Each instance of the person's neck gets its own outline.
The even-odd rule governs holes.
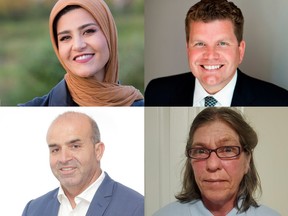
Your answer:
[[[221,216],[226,215],[234,208],[234,204],[235,204],[233,200],[235,199],[233,199],[229,200],[224,203],[214,203],[207,200],[203,199],[203,202],[206,207],[213,215],[214,216]]]
[[[203,86],[203,87],[208,94],[213,95],[217,93],[222,90],[225,86],[224,87],[220,86],[211,87],[209,86]]]
[[[74,187],[64,188],[62,185],[62,188],[71,205],[72,208],[74,209],[76,206],[75,197],[82,193],[84,191],[98,179],[102,172],[102,171],[100,168],[99,171],[95,173],[95,174],[91,179],[88,184],[80,188],[79,185],[73,186]]]
[[[65,195],[69,201],[70,204],[73,210],[76,206],[75,197],[79,195],[79,194],[83,191],[78,189],[80,188],[75,187],[71,188],[70,186],[69,189],[65,188],[65,187],[62,186],[64,185],[61,186],[63,191]]]

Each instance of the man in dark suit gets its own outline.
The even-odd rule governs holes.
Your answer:
[[[241,10],[232,2],[225,0],[211,1],[213,0],[202,0],[191,7],[187,13],[185,21],[187,55],[191,72],[152,80],[147,86],[145,92],[145,106],[288,106],[288,91],[277,86],[248,76],[241,72],[238,67],[241,63],[244,57],[245,49],[245,42],[243,39],[243,31],[244,19]]]
[[[193,100],[195,84],[195,78],[191,72],[181,74],[167,77],[159,78],[151,81],[147,87],[145,94],[145,106],[193,106]],[[288,94],[287,90],[281,88],[273,84],[256,79],[249,76],[243,73],[238,69],[238,76],[231,103],[231,106],[288,106]]]
[[[73,112],[66,112],[54,120],[48,130],[47,135],[47,141],[50,152],[50,166],[54,175],[60,181],[60,187],[28,203],[23,212],[22,216],[66,216],[71,214],[75,215],[104,216],[144,216],[144,199],[142,195],[135,191],[111,179],[107,173],[102,171],[100,167],[100,161],[104,152],[105,147],[100,138],[100,133],[96,122],[91,118],[83,113]]]

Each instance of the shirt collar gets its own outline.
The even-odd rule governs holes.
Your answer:
[[[204,106],[204,102],[205,104],[204,98],[207,96],[212,96],[218,101],[215,106],[231,106],[232,99],[234,90],[236,85],[237,77],[237,70],[230,82],[221,90],[215,94],[213,95],[211,95],[208,93],[206,91],[202,86],[197,78],[195,80],[195,85],[193,101],[193,106],[205,107]]]
[[[100,175],[96,181],[92,183],[89,187],[82,192],[82,193],[75,197],[75,202],[77,206],[82,200],[86,200],[84,201],[91,203],[92,200],[95,194],[103,181],[105,177],[105,172],[102,171],[101,175]],[[64,192],[62,187],[60,185],[57,197],[59,202],[62,204],[62,203],[64,199],[68,201],[68,199]]]

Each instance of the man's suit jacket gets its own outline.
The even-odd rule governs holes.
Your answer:
[[[187,72],[182,74],[159,78],[152,80],[147,86],[145,93],[145,106],[193,106],[193,99],[195,83],[195,78],[191,72]],[[288,91],[273,84],[253,78],[243,73],[238,69],[238,73],[237,80],[232,99],[231,106],[288,106]]]
[[[142,195],[123,185],[113,180],[105,172],[105,177],[103,181],[95,194],[87,212],[86,216],[144,216],[144,199]],[[26,206],[21,216],[57,216],[60,204],[57,198],[59,188],[58,188],[38,198],[29,202]]]

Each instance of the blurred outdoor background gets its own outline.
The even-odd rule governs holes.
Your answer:
[[[60,64],[53,50],[50,40],[48,23],[50,11],[57,0],[0,0],[0,106],[14,106],[20,103],[26,102],[37,96],[42,96],[50,91],[63,77],[65,73]],[[137,88],[143,93],[144,89],[144,0],[105,0],[109,6],[115,19],[118,31],[118,36],[119,72],[121,85],[132,85]]]

